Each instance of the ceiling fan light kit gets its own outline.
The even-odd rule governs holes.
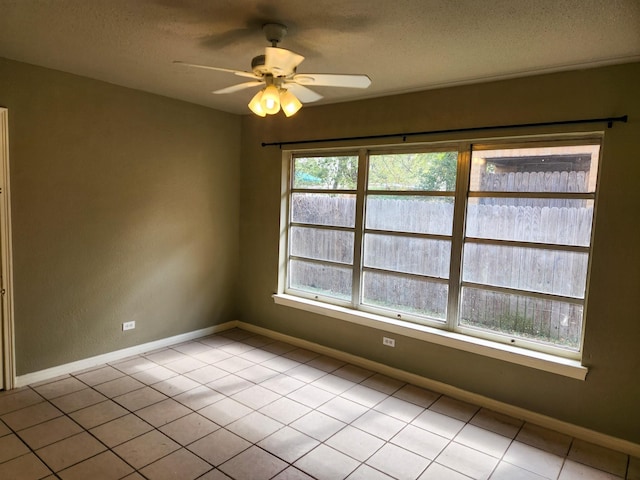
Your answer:
[[[367,75],[339,74],[297,74],[296,71],[299,64],[304,60],[303,56],[286,49],[277,46],[287,32],[286,26],[279,24],[270,23],[263,26],[264,33],[271,46],[265,49],[265,54],[254,57],[251,63],[252,72],[241,71],[218,67],[194,64],[178,61],[173,62],[187,66],[225,72],[252,79],[252,80],[214,91],[213,94],[227,94],[258,86],[264,86],[251,100],[248,105],[249,109],[255,114],[262,117],[275,114],[282,110],[287,117],[294,115],[302,106],[302,102],[308,103],[323,99],[321,95],[308,88],[307,85],[354,88],[366,88],[372,83]]]

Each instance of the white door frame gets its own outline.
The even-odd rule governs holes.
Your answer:
[[[0,385],[7,390],[12,389],[15,383],[14,328],[13,293],[13,276],[11,218],[9,176],[8,113],[6,108],[0,107],[0,273],[1,277],[0,292],[1,303],[0,332],[0,341],[2,341],[2,363],[3,367],[0,372],[3,382],[0,380]]]

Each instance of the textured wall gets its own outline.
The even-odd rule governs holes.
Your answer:
[[[205,327],[235,318],[235,289],[238,265],[238,249],[240,117],[64,73],[0,59],[0,105],[9,108],[9,121],[13,230],[16,363],[19,375]],[[122,333],[121,322],[136,320],[136,330]]]
[[[638,294],[640,290],[640,253],[636,241],[640,237],[638,181],[640,174],[640,63],[598,69],[570,72],[424,92],[313,108],[307,106],[291,119],[244,117],[243,126],[241,221],[241,318],[245,321],[342,350],[585,427],[640,443],[640,419],[637,414],[640,397],[638,341],[640,337]],[[613,116],[628,114],[631,122],[606,130],[601,168],[590,292],[587,309],[584,362],[591,370],[584,382],[408,338],[397,338],[394,350],[381,346],[381,331],[273,304],[271,296],[277,289],[281,167],[281,151],[276,147],[261,148],[260,142],[376,134]],[[605,126],[585,126],[495,133],[495,135],[577,131],[592,131]]]

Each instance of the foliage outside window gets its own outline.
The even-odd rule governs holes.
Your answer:
[[[575,358],[581,350],[599,151],[599,139],[576,142],[485,145],[457,144],[437,149],[368,150],[330,154],[319,152],[292,155],[288,211],[288,242],[285,292],[379,315]]]

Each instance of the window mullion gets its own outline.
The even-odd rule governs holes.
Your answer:
[[[462,268],[462,254],[464,239],[464,230],[467,196],[469,185],[471,150],[471,144],[462,144],[458,151],[458,167],[456,179],[456,188],[454,204],[454,210],[451,246],[451,253],[447,313],[447,329],[454,330],[457,324],[461,288]]]
[[[366,149],[359,149],[358,174],[356,197],[356,206],[354,240],[353,270],[352,281],[352,304],[354,308],[358,308],[361,300],[362,264],[363,264],[362,257],[363,247],[365,199],[367,180],[367,171],[368,155]]]

